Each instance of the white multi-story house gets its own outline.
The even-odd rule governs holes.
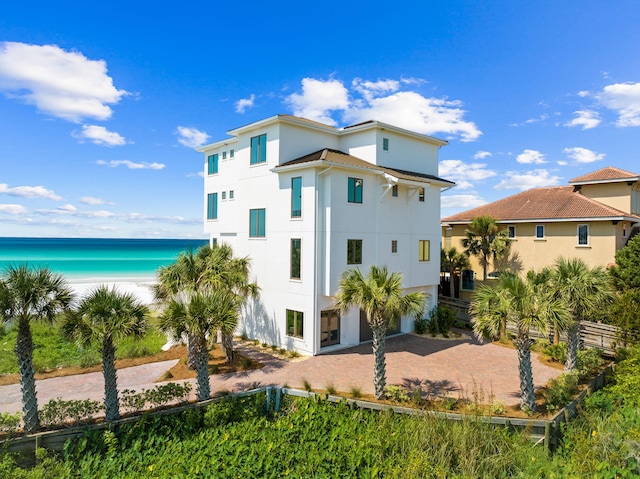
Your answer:
[[[363,315],[357,310],[341,315],[335,310],[332,299],[342,274],[348,268],[359,268],[365,273],[371,265],[386,265],[391,272],[402,272],[404,292],[420,290],[429,294],[430,308],[436,303],[439,278],[440,244],[440,189],[453,186],[452,182],[438,178],[438,149],[448,142],[375,121],[339,128],[288,115],[278,115],[229,131],[230,138],[198,148],[204,155],[204,223],[212,244],[224,242],[232,246],[235,255],[250,257],[253,279],[260,286],[260,295],[243,310],[239,327],[248,337],[309,355],[358,344],[371,338],[371,331]],[[413,318],[403,318],[393,332],[410,332],[413,328]]]

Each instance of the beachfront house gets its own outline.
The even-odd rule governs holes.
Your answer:
[[[440,190],[454,184],[438,177],[438,150],[448,142],[376,121],[340,128],[288,115],[278,115],[228,131],[229,138],[198,148],[204,155],[204,226],[212,244],[226,243],[231,245],[236,256],[250,256],[253,277],[260,288],[260,295],[243,310],[239,331],[254,339],[309,355],[358,344],[371,338],[371,331],[359,310],[341,316],[331,301],[342,273],[350,267],[365,271],[372,265],[387,265],[390,271],[402,271],[404,291],[422,290],[429,294],[431,307],[436,303],[439,278],[440,224]],[[413,318],[403,318],[393,333],[413,330]]]
[[[462,239],[471,220],[477,216],[486,215],[494,217],[508,232],[511,243],[511,252],[508,257],[494,263],[489,270],[489,277],[495,277],[500,271],[508,269],[524,272],[550,265],[560,256],[581,258],[590,266],[606,266],[614,263],[616,252],[627,244],[630,238],[639,232],[640,220],[640,175],[613,167],[607,167],[569,180],[568,186],[536,188],[463,212],[442,219],[443,233],[443,244],[447,249],[453,246],[462,251]],[[468,297],[469,291],[474,289],[473,272],[467,271],[462,274],[462,297]],[[476,258],[470,257],[475,277],[482,278],[482,269]]]

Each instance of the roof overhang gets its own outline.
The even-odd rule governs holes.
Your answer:
[[[589,222],[612,221],[628,221],[632,223],[636,223],[640,222],[640,218],[631,216],[624,216],[591,217],[561,218],[540,218],[518,219],[504,219],[496,220],[496,223],[505,225],[512,224],[535,223],[559,223],[563,222],[582,223]],[[472,220],[464,220],[446,221],[442,220],[440,225],[445,226],[466,225],[471,223]]]

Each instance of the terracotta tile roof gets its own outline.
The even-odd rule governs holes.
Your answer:
[[[441,182],[447,185],[455,186],[455,183],[438,177],[433,175],[386,167],[374,164],[338,150],[326,148],[281,164],[275,167],[276,171],[285,167],[318,161],[341,165],[348,167],[380,171],[401,179],[426,183],[432,181]]]
[[[580,219],[595,219],[628,218],[638,221],[640,217],[634,216],[617,209],[608,206],[574,191],[573,186],[561,186],[557,187],[536,188],[475,208],[441,219],[442,223],[462,223],[471,221],[475,217],[483,215],[489,215],[502,222],[508,221]]]
[[[627,181],[632,180],[636,181],[640,179],[639,175],[614,167],[606,167],[599,170],[574,178],[568,182],[571,184],[576,184],[598,182],[598,181],[609,182],[613,180]]]

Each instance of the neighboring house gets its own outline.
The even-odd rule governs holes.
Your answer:
[[[364,272],[372,265],[387,265],[390,271],[402,272],[405,292],[421,290],[430,294],[430,306],[435,305],[439,280],[440,218],[440,190],[455,184],[437,177],[439,148],[448,142],[375,121],[371,121],[340,129],[320,123],[287,115],[278,115],[229,131],[231,138],[198,148],[205,158],[204,198],[205,226],[212,244],[223,242],[232,246],[236,256],[250,256],[253,277],[260,288],[260,295],[244,309],[239,328],[251,338],[311,355],[327,350],[356,345],[371,338],[371,331],[357,310],[341,316],[335,309],[332,301],[341,275],[348,268],[359,268]],[[413,318],[403,318],[396,332],[413,330]]]
[[[550,265],[560,256],[581,258],[590,266],[607,266],[615,261],[615,253],[626,244],[630,237],[638,232],[640,208],[640,176],[614,167],[609,167],[569,180],[569,186],[536,188],[460,213],[442,219],[443,233],[443,245],[448,248],[452,246],[464,251],[461,243],[468,225],[474,217],[485,215],[493,216],[508,232],[512,242],[510,256],[490,267],[488,271],[495,273],[508,268],[524,272]],[[474,285],[469,272],[463,272],[462,289],[473,289]],[[476,278],[482,279],[482,270],[476,258],[470,257]]]

